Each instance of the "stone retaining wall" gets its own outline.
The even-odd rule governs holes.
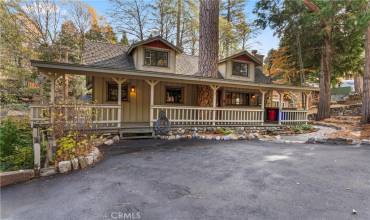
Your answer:
[[[334,108],[332,107],[330,111],[330,115],[333,116],[360,116],[361,114],[361,112],[362,104],[351,104],[353,105],[349,105],[334,107]]]

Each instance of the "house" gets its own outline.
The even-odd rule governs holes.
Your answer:
[[[93,103],[84,104],[83,109],[94,109],[94,123],[99,124],[103,127],[112,127],[120,129],[139,128],[151,129],[158,118],[160,112],[164,112],[173,126],[202,126],[206,125],[219,126],[270,125],[268,124],[307,123],[307,98],[312,91],[317,91],[317,88],[280,85],[271,83],[270,79],[264,75],[262,70],[263,58],[255,52],[251,53],[244,51],[225,58],[219,61],[218,73],[216,78],[204,77],[198,73],[198,57],[184,54],[182,49],[159,37],[153,37],[136,43],[129,47],[105,43],[87,42],[82,64],[59,63],[40,61],[32,61],[32,65],[37,68],[38,72],[47,76],[51,79],[51,97],[48,105],[35,105],[31,107],[31,118],[34,125],[42,123],[50,123],[50,118],[45,118],[43,113],[49,105],[54,106],[59,104],[55,98],[55,80],[65,74],[87,75],[91,86]],[[64,104],[63,108],[70,108],[74,106]],[[199,97],[202,93],[203,100]]]

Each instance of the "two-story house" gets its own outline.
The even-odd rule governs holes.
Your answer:
[[[95,109],[94,122],[110,126],[114,125],[119,128],[138,127],[144,127],[151,128],[158,118],[159,112],[163,111],[173,126],[212,125],[216,126],[229,125],[263,125],[267,121],[281,124],[288,123],[301,123],[307,121],[307,98],[310,92],[318,89],[314,88],[273,84],[262,72],[263,57],[259,55],[255,51],[251,53],[244,51],[225,58],[219,61],[218,75],[216,78],[204,77],[198,72],[198,57],[184,54],[180,48],[159,37],[154,37],[134,44],[129,47],[107,43],[87,42],[83,58],[83,64],[75,64],[38,61],[32,61],[32,65],[37,68],[40,73],[50,77],[52,84],[50,104],[56,105],[55,94],[55,80],[65,74],[79,74],[86,75],[91,83],[93,94],[93,102],[85,105]],[[199,100],[200,87],[209,86],[209,98],[212,100],[209,105],[204,106]],[[42,120],[41,114],[42,106],[34,106],[32,114],[34,121]]]

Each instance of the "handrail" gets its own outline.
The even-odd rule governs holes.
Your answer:
[[[186,109],[203,110],[219,110],[236,111],[251,111],[255,112],[256,111],[265,111],[259,108],[237,108],[229,107],[231,108],[219,107],[208,107],[190,106],[175,106],[157,105],[153,105],[152,108],[157,109],[165,108],[168,109]]]

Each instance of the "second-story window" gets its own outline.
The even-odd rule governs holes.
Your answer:
[[[168,52],[156,50],[149,49],[145,49],[144,65],[151,66],[164,67],[168,67]]]
[[[248,71],[248,64],[246,63],[237,62],[233,62],[232,71],[232,75],[247,77],[249,76]]]

